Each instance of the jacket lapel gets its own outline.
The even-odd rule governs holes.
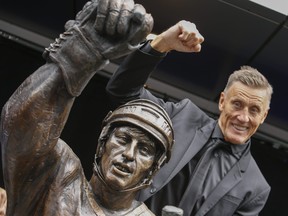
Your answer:
[[[212,132],[215,127],[216,122],[211,122],[211,123],[202,128],[201,128],[197,130],[194,138],[192,143],[188,146],[187,150],[182,154],[183,156],[178,157],[179,160],[177,164],[176,162],[176,166],[171,174],[167,179],[165,183],[169,182],[191,159],[195,156],[195,154],[199,152],[199,151],[207,142],[212,133]]]
[[[246,171],[248,167],[251,158],[250,147],[250,143],[248,147],[245,151],[245,152],[238,162],[232,168],[222,180],[216,187],[213,191],[207,198],[198,211],[195,216],[202,216],[206,214],[222,197],[236,185],[241,181],[243,175]]]
[[[172,156],[168,164],[167,164],[160,169],[157,174],[153,179],[153,183],[148,188],[141,191],[139,198],[139,200],[144,200],[148,199],[152,195],[151,191],[157,192],[164,186],[184,167],[195,155],[204,145],[207,141],[211,134],[214,128],[216,123],[215,121],[211,121],[211,123],[197,130],[194,137],[192,141],[185,146],[181,146],[181,142],[184,143],[186,142],[180,140],[176,140],[174,149],[172,151]]]

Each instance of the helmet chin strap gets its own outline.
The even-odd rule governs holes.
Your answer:
[[[143,182],[138,185],[134,186],[134,187],[121,190],[117,190],[112,187],[106,182],[102,172],[97,162],[97,156],[95,156],[95,158],[93,172],[96,176],[97,175],[101,182],[110,189],[111,189],[117,192],[130,192],[137,191],[144,188],[148,187],[152,182],[152,180],[148,181],[149,178],[146,177],[143,181]]]

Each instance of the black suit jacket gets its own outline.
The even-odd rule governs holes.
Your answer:
[[[165,102],[153,95],[143,87],[150,74],[163,57],[148,55],[138,50],[128,57],[114,74],[108,83],[107,88],[107,92],[113,97],[113,101],[119,104],[135,98],[144,98],[152,100],[162,106],[168,113],[173,123],[175,135],[175,144],[172,151],[172,156],[168,164],[164,165],[156,175],[151,186],[141,192],[139,196],[140,200],[144,201],[157,192],[165,185],[188,163],[203,146],[207,141],[218,120],[209,117],[209,116],[188,99],[184,99],[177,103]],[[258,215],[261,210],[264,206],[270,192],[270,187],[261,173],[255,161],[251,155],[250,146],[236,164],[221,181],[215,189],[207,198],[196,214],[196,216],[204,215],[211,216],[248,215],[246,216]],[[194,195],[190,194],[181,199],[188,199]],[[177,188],[174,189],[176,194]]]

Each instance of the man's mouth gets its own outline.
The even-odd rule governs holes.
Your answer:
[[[241,131],[242,131],[242,132],[247,130],[247,127],[242,126],[235,124],[233,124],[233,126],[236,130]]]

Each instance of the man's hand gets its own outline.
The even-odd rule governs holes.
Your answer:
[[[168,52],[172,50],[173,50],[181,52],[200,52],[201,50],[201,44],[204,40],[204,38],[199,32],[197,29],[195,24],[188,21],[182,20],[159,35],[154,38],[151,42],[151,47],[160,52]]]

